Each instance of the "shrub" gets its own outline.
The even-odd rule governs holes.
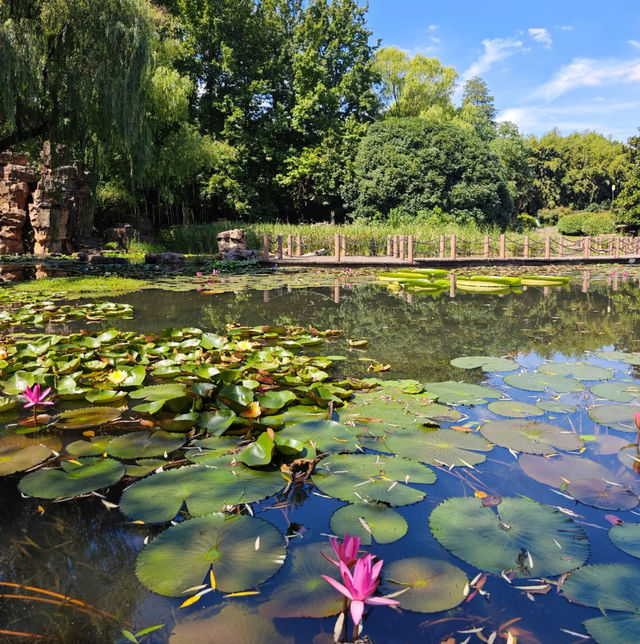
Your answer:
[[[604,212],[611,210],[611,200],[604,200],[606,201],[590,203],[585,209],[585,211],[593,213]]]
[[[587,217],[592,216],[591,212],[586,214],[583,210],[562,216],[558,222],[558,233],[565,235],[579,235],[583,233],[583,223]]]
[[[582,224],[582,232],[586,235],[595,236],[614,233],[616,230],[616,221],[610,213],[606,212],[600,212],[602,213],[592,214],[585,218]]]
[[[516,230],[529,230],[537,228],[539,224],[535,217],[526,213],[522,213],[517,216],[515,224]]]
[[[540,209],[537,213],[537,217],[543,224],[555,224],[563,217],[575,213],[575,211],[568,207],[564,206],[563,207],[547,208]]]

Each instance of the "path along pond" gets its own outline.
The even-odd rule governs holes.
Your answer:
[[[118,642],[150,626],[165,625],[138,638],[143,642],[330,643],[343,599],[320,575],[339,577],[338,570],[318,553],[331,554],[327,535],[359,534],[363,550],[385,560],[378,594],[397,594],[398,607],[368,606],[362,630],[375,643],[550,642],[640,642],[640,476],[634,412],[640,410],[640,290],[637,278],[609,269],[574,275],[567,286],[529,289],[504,295],[404,293],[342,273],[299,289],[299,278],[273,288],[224,292],[222,276],[200,290],[150,290],[109,298],[113,305],[34,304],[30,312],[6,305],[1,351],[0,456],[2,515],[0,522],[0,630],[9,641],[32,641],[18,633],[40,635],[41,641]],[[54,391],[33,414],[21,392],[38,384]]]

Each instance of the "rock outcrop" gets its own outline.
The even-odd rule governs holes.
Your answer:
[[[33,172],[28,166],[28,158],[24,155],[5,152],[0,154],[0,254],[24,253],[24,229],[27,216],[27,210],[32,188],[35,184],[35,176]]]

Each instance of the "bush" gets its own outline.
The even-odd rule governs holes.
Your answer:
[[[557,207],[553,208],[544,208],[539,210],[536,217],[543,223],[552,225],[557,223],[562,217],[575,213],[575,211],[568,207]]]
[[[585,211],[593,213],[605,212],[611,209],[611,200],[604,200],[606,201],[590,203],[585,209]]]
[[[533,216],[526,213],[522,213],[517,216],[515,224],[516,229],[519,231],[535,229],[539,226],[537,219]]]
[[[583,233],[583,223],[587,217],[594,216],[590,213],[585,213],[583,210],[562,216],[558,222],[558,233],[565,235],[579,235]]]
[[[616,230],[616,221],[610,213],[606,212],[596,214],[592,214],[584,219],[582,226],[582,232],[586,235],[591,236],[595,236],[614,233]]]

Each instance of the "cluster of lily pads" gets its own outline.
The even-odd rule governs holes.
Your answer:
[[[473,275],[467,277],[456,277],[455,282],[455,288],[460,291],[475,293],[497,294],[520,293],[523,286],[556,287],[565,285],[569,282],[569,278],[565,276],[533,275],[524,275],[515,277],[507,276]],[[451,288],[453,282],[446,276],[450,273],[443,269],[400,269],[393,272],[378,273],[378,280],[386,282],[390,290],[398,290],[402,289],[408,292],[427,293],[437,295]]]
[[[139,552],[136,571],[141,582],[155,593],[185,599],[185,606],[214,591],[229,595],[252,592],[293,559],[255,618],[320,617],[341,613],[342,603],[330,586],[317,587],[321,575],[331,575],[324,544],[312,543],[288,549],[285,537],[270,522],[253,515],[253,504],[311,480],[321,494],[346,502],[328,520],[333,534],[358,536],[363,545],[392,543],[406,535],[408,524],[398,508],[421,501],[438,476],[458,468],[471,473],[493,452],[514,459],[521,473],[580,503],[608,511],[626,511],[640,504],[640,487],[634,475],[640,459],[634,415],[640,387],[624,369],[640,363],[640,355],[610,351],[597,355],[605,365],[547,362],[532,370],[507,357],[469,356],[451,361],[454,368],[484,371],[492,386],[449,381],[338,380],[330,374],[341,354],[318,355],[319,345],[343,342],[338,331],[296,327],[245,327],[230,325],[222,336],[193,328],[168,329],[159,336],[109,330],[92,333],[6,337],[0,349],[1,400],[0,475],[22,475],[18,485],[24,495],[46,499],[69,499],[102,491],[132,523],[167,526]],[[556,582],[548,578],[571,573],[560,589],[570,600],[622,613],[586,621],[587,630],[599,642],[635,641],[640,633],[639,599],[620,590],[640,581],[640,567],[626,564],[584,566],[589,556],[588,535],[572,513],[525,498],[487,494],[478,487],[473,495],[445,499],[429,514],[428,525],[437,542],[465,563],[510,581],[535,577],[545,586]],[[478,586],[462,569],[445,560],[421,556],[391,561],[382,571],[384,590],[395,594],[402,609],[427,613],[451,609],[473,595]],[[579,433],[569,425],[538,421],[574,412],[586,395],[589,381],[589,418],[612,431]],[[53,388],[56,403],[34,419],[24,409],[24,392],[37,385]],[[625,522],[611,528],[611,540],[634,556],[640,555],[640,524]],[[591,448],[618,455],[625,468],[611,469],[589,458]],[[189,632],[189,622],[176,626],[176,633]],[[535,400],[521,401],[524,391]]]

